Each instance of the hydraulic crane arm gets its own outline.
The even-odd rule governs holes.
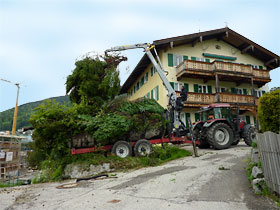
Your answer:
[[[148,43],[139,43],[141,44],[127,45],[112,47],[112,48],[105,51],[106,56],[108,52],[121,51],[132,49],[140,48],[144,49],[144,51],[147,55],[158,73],[164,85],[168,92],[169,100],[169,105],[170,103],[171,107],[169,110],[170,116],[170,118],[173,124],[173,128],[175,128],[177,132],[182,127],[182,123],[180,119],[180,110],[177,105],[176,103],[177,99],[176,93],[175,91],[170,84],[165,75],[165,72],[161,64],[160,60],[156,51],[155,46]],[[151,51],[152,49],[154,50],[157,60],[154,57],[154,56]]]

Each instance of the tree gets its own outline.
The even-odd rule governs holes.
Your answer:
[[[270,131],[277,133],[279,133],[280,129],[280,90],[276,88],[276,90],[264,94],[259,100],[258,113],[258,117],[261,127],[261,132]]]
[[[119,73],[115,66],[104,61],[100,61],[100,56],[96,56],[95,58],[87,57],[82,60],[77,61],[75,64],[76,68],[74,70],[72,74],[67,77],[66,86],[66,94],[69,93],[71,102],[78,104],[83,103],[87,105],[93,105],[98,106],[102,105],[105,101],[109,99],[113,99],[119,92],[120,88],[120,84]]]

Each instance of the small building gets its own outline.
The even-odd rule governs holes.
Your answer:
[[[244,119],[247,123],[256,124],[256,115],[259,97],[269,90],[267,83],[271,81],[269,72],[278,67],[280,62],[279,56],[252,41],[232,30],[227,27],[225,28],[158,40],[153,42],[157,51],[163,67],[166,72],[166,76],[171,85],[178,94],[181,86],[184,86],[188,92],[188,97],[181,114],[181,118],[183,121],[190,117],[192,121],[197,121],[200,116],[196,113],[201,107],[215,102],[232,104],[240,106],[241,119]],[[161,105],[165,108],[168,106],[168,100],[167,92],[159,76],[152,65],[146,53],[141,59],[124,84],[121,89],[121,93],[126,93],[131,101],[141,97],[153,98]]]

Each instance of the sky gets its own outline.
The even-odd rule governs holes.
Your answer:
[[[88,52],[101,53],[105,50],[114,46],[147,42],[165,38],[221,28],[226,26],[280,56],[280,29],[279,25],[280,15],[280,0],[121,0],[7,0],[0,0],[0,78],[20,84],[19,105],[52,97],[65,95],[65,84],[67,76],[71,74],[75,67],[75,61]],[[16,100],[17,86],[0,80],[0,112],[15,106]],[[123,63],[119,66],[121,82],[122,85],[143,55],[143,49],[124,51],[123,55],[128,56],[128,61]],[[280,67],[270,72],[272,81],[268,84],[270,88],[280,86]]]

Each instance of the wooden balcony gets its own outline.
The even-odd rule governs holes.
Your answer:
[[[182,77],[195,78],[201,78],[205,80],[215,80],[215,74],[219,74],[219,80],[224,81],[231,81],[239,83],[237,84],[244,83],[250,83],[252,78],[254,79],[254,83],[259,86],[263,86],[265,84],[270,81],[269,71],[267,70],[253,69],[252,65],[237,64],[218,61],[215,61],[211,63],[204,62],[198,61],[186,60],[176,67],[177,78],[179,81]]]
[[[216,93],[212,94],[204,93],[200,93],[188,92],[188,98],[185,104],[185,107],[200,107],[213,103],[228,103],[233,105],[237,105],[243,107],[254,107],[259,104],[258,103],[258,99],[256,99],[256,105],[254,105],[254,97],[250,95],[243,95],[227,93]],[[180,92],[176,92],[177,96],[180,96]],[[218,100],[219,97],[219,102]]]

